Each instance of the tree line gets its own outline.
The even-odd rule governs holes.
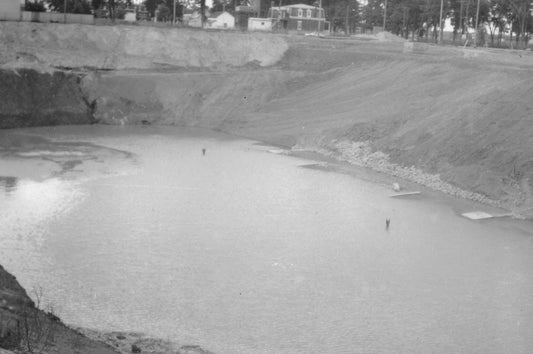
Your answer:
[[[487,41],[494,46],[501,46],[505,34],[509,33],[511,42],[513,34],[517,45],[527,46],[529,40],[533,31],[532,0],[444,0],[442,22],[448,19],[453,29],[453,40],[462,35],[472,32],[473,29],[478,28],[477,35]],[[413,38],[423,36],[427,39],[429,35],[437,42],[440,25],[440,12],[441,0],[393,0],[387,2],[386,26],[387,30],[407,38],[410,34]],[[384,0],[369,0],[362,12],[362,18],[366,25],[383,26]]]
[[[333,30],[342,30],[348,33],[355,33],[357,27],[362,31],[376,27],[382,27],[386,15],[385,26],[386,30],[406,38],[418,39],[422,37],[427,41],[432,40],[437,41],[440,28],[440,16],[441,0],[367,0],[364,5],[355,0],[321,0],[326,13],[327,20],[331,23]],[[443,12],[442,16],[443,26],[447,19],[453,28],[453,37],[454,41],[463,35],[472,32],[474,28],[479,28],[478,36],[494,46],[502,46],[504,35],[508,33],[511,41],[515,41],[517,46],[526,47],[533,32],[533,0],[442,0]],[[283,5],[302,3],[317,6],[317,2],[313,0],[284,0]],[[385,1],[387,10],[385,16]],[[477,10],[479,4],[479,13]]]
[[[476,28],[480,28],[478,35],[493,46],[502,46],[505,34],[509,32],[511,42],[515,41],[517,46],[526,47],[533,32],[533,0],[369,0],[364,5],[355,0],[278,0],[267,3],[279,6],[302,3],[314,6],[321,6],[325,9],[326,17],[335,32],[355,33],[357,29],[364,30],[383,25],[385,16],[385,24],[386,30],[406,38],[432,40],[437,41],[440,27],[440,9],[442,1],[443,11],[442,22],[448,20],[453,29],[453,41]],[[67,12],[88,14],[105,7],[109,12],[110,18],[121,18],[118,10],[133,5],[132,0],[66,0],[26,0],[26,9],[36,11],[44,11],[46,5],[53,11],[63,12],[67,3]],[[143,3],[149,13],[154,16],[157,8],[162,20],[170,20],[173,13],[174,0],[144,0]],[[206,0],[176,0],[178,17],[181,17],[183,8],[198,8],[205,18]],[[245,0],[212,0],[212,11],[226,10],[232,13],[237,5],[245,5]]]
[[[130,8],[134,5],[134,0],[41,0],[25,0],[25,11],[46,11],[47,8],[53,11],[64,13],[66,4],[66,13],[85,14],[96,14],[103,9],[107,10],[107,16],[112,19],[124,19],[125,9]],[[169,21],[173,15],[172,7],[176,4],[177,14],[180,18],[184,7],[189,7],[194,4],[205,5],[205,0],[169,0],[145,0],[141,3],[151,15],[153,17],[158,9],[159,16],[158,21]]]

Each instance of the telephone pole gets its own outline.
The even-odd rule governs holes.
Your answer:
[[[439,44],[442,45],[443,37],[443,25],[442,21],[443,13],[443,0],[441,0],[440,7],[439,25],[440,32],[439,39]]]
[[[349,8],[350,10],[349,2],[347,2],[346,12],[345,17],[345,33],[348,37],[349,33]]]
[[[387,7],[387,0],[385,0],[384,11],[383,27],[383,31],[385,31],[386,27],[386,23]]]
[[[176,0],[174,0],[173,3],[173,24],[177,23],[176,22]]]
[[[480,0],[477,0],[476,18],[475,29],[474,43],[474,47],[477,47],[477,43],[478,29],[479,11],[480,7]]]
[[[322,12],[322,0],[319,0],[319,7],[317,12],[318,20],[318,26],[317,35],[319,35],[321,30]]]

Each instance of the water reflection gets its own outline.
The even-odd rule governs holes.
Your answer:
[[[16,234],[26,237],[32,235],[43,234],[45,231],[43,226],[52,219],[58,218],[76,204],[82,198],[83,194],[74,183],[54,178],[46,180],[41,182],[29,180],[18,180],[17,184],[10,191],[9,197],[2,201],[3,207],[0,211],[0,231],[3,235]]]
[[[12,270],[23,278],[38,279],[42,276],[42,272],[50,268],[50,259],[43,254],[43,244],[49,234],[49,227],[51,223],[65,216],[83,200],[86,195],[78,187],[76,183],[58,179],[49,179],[41,182],[24,179],[20,179],[5,198],[0,197],[0,234],[2,238],[2,245],[0,249],[0,260],[3,265],[17,265]],[[29,284],[24,284],[28,290],[35,286],[41,286],[46,287],[45,281],[33,281]]]

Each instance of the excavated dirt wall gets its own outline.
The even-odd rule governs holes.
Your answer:
[[[16,71],[6,70],[0,70],[0,129],[34,126],[73,124],[90,124],[94,122],[92,111],[93,105],[86,100],[79,84],[81,79],[78,75],[58,71],[50,73],[41,73],[34,70],[22,69]]]
[[[94,118],[99,121],[108,124],[160,124],[198,126],[221,129],[236,122],[246,113],[253,112],[268,104],[271,100],[287,92],[287,83],[303,74],[297,72],[289,72],[272,69],[250,70],[245,69],[231,72],[142,73],[107,73],[86,76],[82,82],[82,89],[87,95],[88,100],[95,103]]]
[[[102,26],[28,23],[20,22],[0,22],[0,68],[34,67],[45,71],[49,68],[86,68],[111,70],[120,69],[152,69],[173,67],[188,68],[197,68],[233,66],[241,66],[252,63],[262,66],[268,66],[277,62],[288,48],[287,43],[282,38],[261,33],[241,33],[237,32],[227,33],[220,31],[205,31],[177,28],[164,28],[132,26]]]
[[[0,22],[0,128],[66,124],[85,124],[97,122],[112,124],[133,124],[143,122],[157,122],[161,124],[182,124],[214,126],[220,118],[226,119],[263,103],[276,93],[276,80],[283,82],[292,74],[285,75],[276,70],[267,75],[261,68],[278,62],[289,46],[282,37],[259,33],[248,33],[128,26],[101,26]]]

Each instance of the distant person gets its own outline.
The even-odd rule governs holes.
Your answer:
[[[390,220],[388,217],[386,220],[386,230],[389,230],[390,224]]]
[[[206,149],[204,148],[202,148],[202,153],[204,157],[206,153]]]

